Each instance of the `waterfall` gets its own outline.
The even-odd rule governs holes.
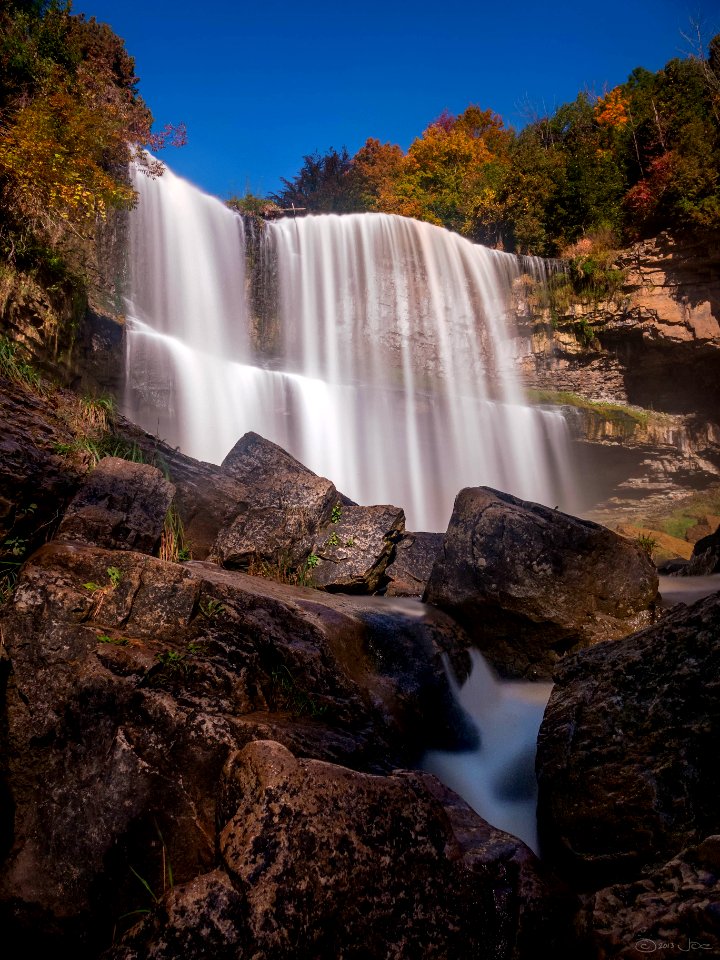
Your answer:
[[[135,172],[139,203],[131,218],[131,261],[128,308],[126,413],[142,426],[195,457],[219,463],[241,435],[250,429],[283,446],[314,471],[331,479],[342,492],[360,503],[393,503],[405,507],[409,529],[445,530],[456,493],[464,486],[487,484],[526,498],[568,508],[566,474],[568,438],[562,415],[525,405],[513,368],[517,347],[510,308],[511,285],[525,273],[539,274],[543,261],[491,251],[433,225],[385,214],[322,215],[263,224],[259,237],[242,218],[168,170],[157,180]]]
[[[428,751],[421,766],[463,797],[472,808],[494,826],[521,838],[537,853],[536,800],[535,756],[538,731],[552,687],[550,683],[499,680],[478,650],[471,650],[472,670],[464,684],[459,686],[448,663],[446,669],[456,699],[478,730],[480,746],[470,751]]]

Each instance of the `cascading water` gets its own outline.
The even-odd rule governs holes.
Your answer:
[[[524,405],[512,368],[513,338],[508,319],[509,293],[516,277],[542,269],[542,261],[490,251],[432,225],[385,214],[328,215],[266,223],[260,239],[248,245],[241,217],[167,170],[158,180],[135,173],[139,202],[131,223],[132,256],[127,351],[127,414],[192,456],[218,463],[242,434],[250,429],[279,444],[359,503],[395,503],[405,508],[410,529],[444,530],[455,494],[464,486],[485,484],[552,505],[570,507],[563,475],[568,452],[563,416]],[[253,301],[258,283],[271,291],[272,310],[259,317]]]

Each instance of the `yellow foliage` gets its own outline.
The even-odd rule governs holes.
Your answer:
[[[596,103],[594,110],[595,120],[602,126],[613,128],[625,126],[629,121],[629,101],[623,94],[621,88],[617,87],[608,93]]]

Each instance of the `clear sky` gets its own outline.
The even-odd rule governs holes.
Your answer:
[[[345,145],[352,154],[371,136],[406,147],[445,107],[456,114],[472,103],[496,110],[509,125],[522,126],[525,104],[550,110],[587,88],[598,92],[622,82],[636,65],[654,70],[689,49],[680,32],[689,32],[692,20],[703,22],[706,41],[720,30],[719,0],[554,0],[550,2],[462,0],[385,0],[294,2],[277,0],[74,0],[73,10],[110,24],[135,58],[141,92],[159,124],[184,121],[188,128],[188,146],[162,155],[177,172],[222,198],[248,190],[265,195],[298,171],[303,155]]]

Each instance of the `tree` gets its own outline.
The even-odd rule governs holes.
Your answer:
[[[271,194],[269,198],[281,208],[295,207],[320,212],[350,212],[363,209],[356,185],[351,176],[352,161],[344,146],[340,152],[332,148],[324,154],[317,153],[305,156],[300,171],[290,180],[282,178],[283,189],[277,193]]]

